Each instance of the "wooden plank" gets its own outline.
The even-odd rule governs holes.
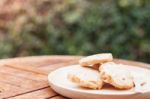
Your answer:
[[[8,91],[12,89],[20,89],[20,87],[13,86],[9,84],[1,82],[0,83],[0,93],[2,93]]]
[[[114,62],[123,64],[130,65],[138,67],[142,67],[148,69],[150,69],[150,64],[139,62],[126,60],[120,59],[114,59]]]
[[[48,73],[47,72],[37,68],[30,66],[26,65],[22,65],[15,63],[17,64],[5,64],[6,68],[7,67],[18,69],[24,71],[30,72],[43,75],[48,75]]]
[[[23,64],[25,65],[18,63],[5,63],[5,66],[17,69],[21,70],[35,73],[39,74],[48,75],[48,73],[51,71],[49,70],[43,71],[44,69],[43,70],[30,66]],[[47,67],[50,68],[55,68],[53,69],[60,67],[62,65],[63,66],[77,63],[78,60],[74,60],[76,61],[70,61],[67,63],[65,62],[52,65],[53,66],[47,65],[46,66],[46,67],[49,66],[51,67]],[[41,66],[41,68],[45,67],[45,66]]]
[[[0,71],[0,82],[10,83],[8,84],[19,87],[22,87],[18,89],[13,89],[13,88],[9,90],[6,92],[0,93],[0,97],[1,97],[0,99],[3,98],[5,98],[19,95],[34,91],[36,91],[40,89],[45,87],[49,87],[47,79],[47,76],[45,75],[38,74],[31,72],[20,70],[19,70],[12,68],[4,66],[2,67],[0,67],[1,68]],[[43,77],[42,78],[42,79],[39,78]]]
[[[29,79],[31,79],[37,81],[47,81],[47,75],[44,75],[35,73],[22,70],[19,70],[17,69],[4,66],[2,67],[0,67],[1,68],[0,71],[1,73],[5,73],[15,76],[24,78]]]
[[[7,94],[3,92],[1,95],[1,97],[8,98],[8,97],[12,97],[28,93],[29,92],[33,93],[35,89],[35,91],[40,90],[36,88],[40,88],[39,87],[41,88],[46,87],[48,86],[48,84],[45,86],[42,83],[38,86],[32,85],[34,82],[34,84],[38,82],[36,82],[32,81],[31,84],[26,81],[28,79],[23,79],[22,80],[22,76],[24,78],[29,77],[34,78],[32,77],[31,77],[31,73],[33,77],[33,75],[37,78],[38,78],[37,75],[37,74],[40,75],[44,75],[46,78],[47,80],[47,77],[45,73],[46,72],[42,73],[40,69],[39,71],[38,69],[33,67],[33,68],[31,67],[30,69],[30,66],[22,66],[22,63],[21,65],[14,63],[16,64],[5,64],[7,63],[3,64],[5,65],[5,67],[3,66],[0,70],[1,73],[5,73],[7,72],[8,74],[8,71],[10,75],[8,76],[3,76],[7,78],[7,79],[3,81],[8,81],[8,79],[12,79],[10,80],[14,79],[15,80],[11,82],[15,82],[10,84],[17,84],[15,83],[22,85],[24,84],[20,81],[25,81],[24,82],[25,84],[23,85],[30,85],[26,88],[28,89],[16,90],[9,90],[9,92],[7,92]],[[17,79],[18,77],[21,78],[21,80],[19,78],[19,80]],[[23,87],[27,87],[25,86],[20,86]],[[28,75],[29,73],[30,75]],[[3,77],[2,79],[4,79]],[[37,96],[36,94],[35,96]]]
[[[12,63],[17,63],[23,66],[24,65],[32,66],[35,67],[47,65],[58,63],[71,61],[75,60],[78,60],[82,57],[78,56],[64,56],[60,55],[62,56],[57,55],[55,56],[36,56],[24,57],[10,59],[12,58],[9,59],[6,59],[0,60],[0,65],[4,65],[5,63],[9,64],[8,63],[14,64]]]
[[[53,97],[48,99],[70,99],[65,97],[59,95],[60,96]]]
[[[39,90],[43,89],[44,88],[48,88],[49,86],[47,82],[42,82],[39,86],[28,88],[23,88],[15,89],[11,89],[8,91],[6,91],[2,93],[0,93],[0,99],[6,98],[4,99],[8,98],[13,97],[20,95],[25,94]]]
[[[35,99],[46,99],[47,98],[56,96],[57,95],[54,91],[53,92],[51,88],[45,88],[43,89],[29,93],[18,96],[9,98],[10,99],[32,99],[30,98]]]
[[[29,97],[29,95],[31,95],[34,94],[34,96],[36,96],[36,97],[39,96],[40,97],[43,96],[44,97],[42,93],[43,93],[43,91],[41,91],[39,92],[39,91],[38,92],[32,92],[32,94],[27,94],[27,96],[26,95],[25,93],[23,96],[22,95],[17,97],[17,99],[20,99],[21,96],[23,99],[26,99],[26,97]],[[56,64],[59,65],[57,66],[58,69],[58,66],[63,66],[62,63],[61,64]],[[19,66],[18,65],[16,69],[18,69],[18,66],[20,71],[20,65]],[[12,68],[15,66],[16,67],[16,65],[13,64],[14,66],[11,65],[10,67],[12,66]],[[64,65],[66,65],[66,63],[63,63]],[[22,71],[24,71],[24,69],[21,69]],[[73,62],[72,63],[70,62],[69,64],[72,64]],[[48,97],[51,97],[51,96],[48,96]],[[38,98],[35,98],[35,99],[38,99]],[[31,72],[29,71],[29,72]],[[47,97],[45,96],[45,97]],[[55,65],[56,66],[56,65]],[[7,67],[8,68],[8,67]],[[35,69],[35,68],[34,68]],[[27,71],[28,72],[28,71]],[[45,92],[44,92],[45,93]],[[19,98],[18,97],[19,97]],[[24,98],[23,97],[24,97]]]
[[[41,69],[37,68],[28,66],[24,66],[17,64],[5,64],[5,65],[7,69],[4,70],[6,71],[10,70],[10,68],[12,68],[11,71],[9,71],[11,73],[11,75],[13,71],[13,76],[15,74],[16,75],[23,75],[25,70],[25,72],[35,73],[37,75],[33,75],[36,76],[31,78],[32,80],[32,78],[36,78],[40,79],[41,77],[38,76],[41,75],[39,76],[45,75],[44,79],[45,78],[47,81],[47,76],[49,73],[49,72],[58,68],[63,67],[67,65],[69,65],[77,63],[77,61],[72,61],[74,62],[62,63],[51,65],[41,67],[39,67],[43,69]],[[32,76],[30,73],[30,76],[26,75],[26,76],[27,77],[31,77]],[[9,69],[7,67],[10,67]],[[24,78],[25,76],[25,75],[23,76]],[[18,70],[19,68],[19,72]],[[17,71],[17,74],[16,73]]]
[[[43,66],[44,67],[39,67],[39,68],[48,72],[49,72],[62,67],[71,65],[79,63],[76,61],[72,61],[70,62],[65,63],[67,62],[65,62],[51,65]]]
[[[7,83],[0,82],[0,99],[3,99],[4,97],[3,97],[3,93],[5,93],[6,95],[8,95],[8,93],[10,90],[20,90],[20,87],[12,86],[13,85],[7,84]],[[6,94],[7,93],[7,94]]]
[[[23,78],[10,75],[6,74],[4,74],[0,73],[0,82],[4,82],[8,84],[12,84],[11,85],[23,88],[35,88],[35,87],[40,85],[46,81],[36,81],[28,79]]]

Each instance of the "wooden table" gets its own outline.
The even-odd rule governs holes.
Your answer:
[[[0,60],[0,99],[66,99],[66,98],[58,94],[51,89],[48,84],[47,77],[48,73],[56,69],[67,65],[76,64],[81,57],[77,56],[34,56],[30,57],[18,58],[10,59],[6,59]],[[115,59],[114,61],[118,63],[122,63],[127,64],[139,66],[150,69],[150,65],[148,64],[137,62],[123,60]]]

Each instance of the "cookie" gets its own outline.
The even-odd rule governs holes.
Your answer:
[[[103,83],[101,79],[99,78],[101,78],[98,71],[90,69],[91,68],[86,68],[83,67],[79,68],[80,69],[74,71],[74,72],[68,74],[68,79],[72,82],[76,84],[81,87],[92,89],[101,89],[103,85]]]
[[[116,64],[112,62],[109,62],[102,64],[99,69],[100,71],[100,75],[102,76],[100,76],[102,80],[106,83],[110,84],[116,88],[119,89],[129,89],[134,87],[134,83],[133,78],[130,72],[130,71],[127,70],[125,66],[125,65],[120,64]]]
[[[100,54],[97,54],[85,57],[79,60],[79,64],[82,66],[90,66],[91,67],[96,64],[99,64],[112,61],[113,59],[113,57],[111,53],[104,53]]]
[[[150,73],[145,73],[147,72],[142,73],[136,72],[132,72],[133,77],[135,85],[135,91],[138,92],[146,92],[150,91],[150,79],[148,79],[150,75]]]

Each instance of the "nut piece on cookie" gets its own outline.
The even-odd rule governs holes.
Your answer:
[[[81,59],[79,62],[80,65],[83,66],[91,66],[91,67],[95,64],[99,64],[112,61],[113,59],[113,57],[111,53],[103,53],[101,54],[97,54],[89,56],[86,57]]]
[[[133,78],[130,72],[126,69],[125,65],[120,64],[116,64],[112,62],[108,62],[103,64],[102,64],[100,68],[99,67],[100,72],[100,76],[102,80],[106,83],[110,84],[116,88],[121,89],[129,89],[134,87],[134,83]]]
[[[76,84],[81,87],[92,89],[101,89],[103,85],[103,81],[99,78],[101,78],[98,71],[90,69],[91,68],[87,68],[81,67],[80,69],[76,70],[76,71],[69,74],[68,75],[68,79],[72,82]]]
[[[150,91],[150,86],[149,88],[150,84],[150,80],[149,78],[148,80],[149,76],[150,73],[148,72],[140,73],[136,72],[132,72],[133,77],[135,85],[135,91],[138,92],[142,92],[142,93]]]

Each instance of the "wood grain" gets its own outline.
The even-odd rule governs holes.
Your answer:
[[[41,83],[39,86],[33,87],[31,85],[31,88],[26,88],[12,89],[8,90],[10,91],[5,91],[1,93],[0,94],[0,99],[5,99],[17,96],[25,94],[39,90],[43,89],[44,88],[48,88],[49,87],[48,83],[44,82],[45,83]],[[29,97],[29,99],[30,99],[30,98]]]
[[[5,64],[6,67],[14,68],[20,70],[34,73],[44,75],[48,75],[48,72],[46,71],[44,71],[40,69],[30,66],[26,65],[22,66],[22,65],[15,63],[17,64]]]
[[[66,62],[66,63],[70,61],[78,60],[82,57],[80,56],[60,56],[56,55],[54,56],[37,56],[23,57],[10,59],[6,59],[0,60],[0,66],[6,64],[6,63],[9,64],[17,63],[18,64],[31,66],[34,67],[43,66],[59,63]]]
[[[37,99],[45,99],[51,97],[53,97],[57,95],[53,90],[52,92],[52,89],[48,87],[49,88],[46,88],[32,92],[18,96],[9,98],[10,99],[30,99],[28,98]]]
[[[10,85],[10,84],[4,82],[0,82],[0,86],[1,84],[0,89],[0,95],[2,92],[6,92],[12,89],[19,89],[20,87]]]
[[[20,78],[31,79],[37,81],[47,81],[47,75],[36,74],[36,73],[26,71],[13,68],[8,68],[10,67],[3,66],[2,68],[1,66],[0,73],[3,73],[18,77],[18,78],[22,77]]]
[[[40,67],[41,70],[46,70],[44,71],[50,72],[59,68],[70,65],[77,64],[79,62],[75,61],[70,61],[72,62],[66,62],[68,63],[65,62],[51,65],[47,65],[47,66]]]
[[[68,99],[70,98],[66,98],[62,96],[55,96],[57,97],[49,98],[50,99]]]
[[[10,89],[8,90],[3,91],[3,89],[6,87],[7,90],[9,88],[5,85],[4,88],[2,88],[1,87],[0,99],[3,98],[12,98],[19,97],[20,99],[23,98],[23,99],[25,98],[30,99],[30,96],[33,94],[34,97],[31,99],[37,99],[38,96],[42,98],[43,97],[48,97],[48,98],[53,96],[57,94],[52,94],[50,93],[54,93],[49,87],[47,79],[47,76],[50,71],[46,71],[41,69],[43,67],[48,67],[44,65],[50,64],[49,65],[55,64],[54,68],[53,66],[54,70],[56,65],[57,69],[59,64],[59,66],[68,62],[73,61],[79,59],[79,57],[65,56],[59,56],[61,57],[56,56],[52,57],[44,56],[42,57],[38,57],[20,58],[1,60],[0,63],[1,61],[0,74],[0,82],[2,82],[5,84],[8,84]],[[50,90],[48,91],[44,88],[49,88]]]

